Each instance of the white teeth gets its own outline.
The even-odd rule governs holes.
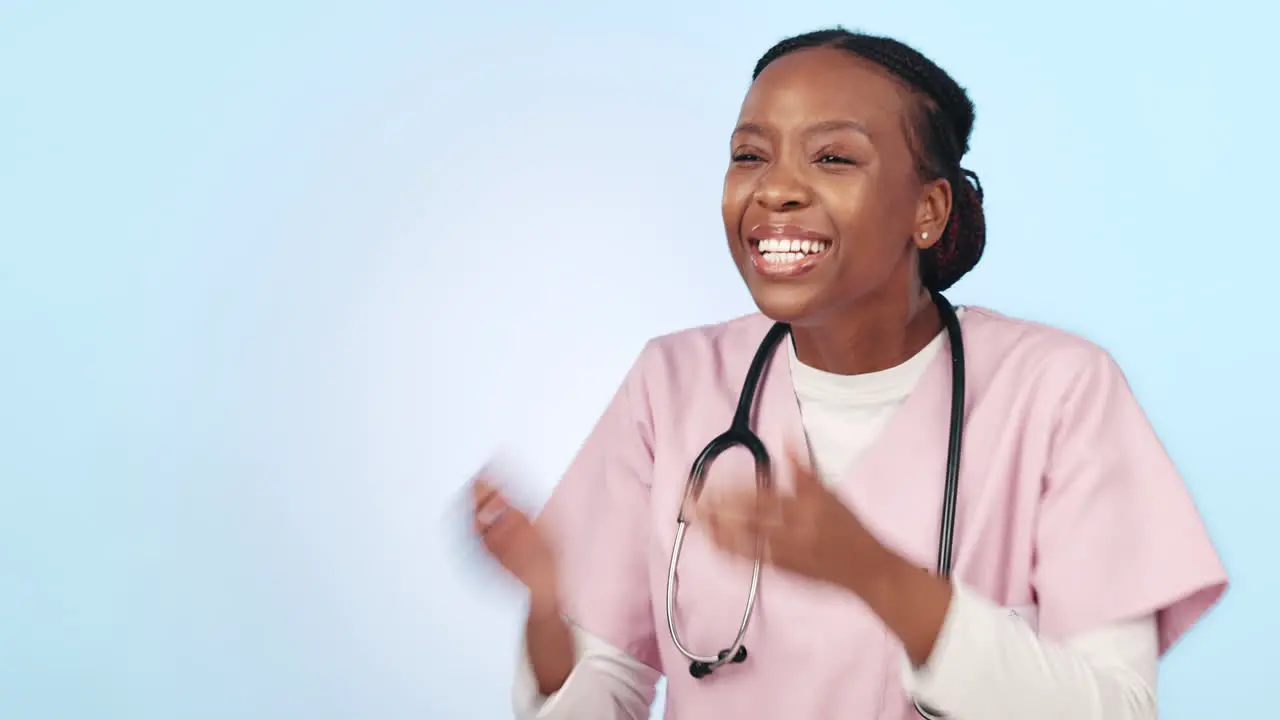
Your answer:
[[[758,241],[759,252],[774,255],[793,255],[802,256],[806,254],[815,254],[825,251],[829,246],[828,241],[816,240],[805,240],[785,238],[769,238]]]
[[[796,262],[805,257],[805,253],[779,252],[769,252],[762,255],[765,261],[772,264],[782,264]]]

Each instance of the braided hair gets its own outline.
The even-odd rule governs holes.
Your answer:
[[[935,291],[945,291],[974,267],[981,257],[985,244],[985,224],[982,189],[976,174],[961,167],[961,160],[967,151],[975,116],[974,106],[963,88],[942,69],[918,51],[896,40],[853,32],[838,27],[791,37],[776,44],[757,61],[752,77],[753,81],[774,61],[797,50],[828,47],[843,50],[879,65],[907,84],[919,100],[909,112],[909,136],[919,175],[925,181],[947,179],[953,192],[953,205],[950,218],[940,239],[920,254],[921,277],[925,287]]]

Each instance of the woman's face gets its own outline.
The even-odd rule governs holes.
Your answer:
[[[940,207],[936,183],[922,186],[911,150],[907,110],[912,98],[903,85],[878,66],[840,49],[818,48],[798,51],[774,61],[756,79],[745,98],[731,142],[731,162],[725,178],[722,215],[732,255],[757,305],[767,317],[801,326],[819,324],[869,302],[899,304],[919,292],[917,249],[935,241],[950,205],[944,182]],[[925,242],[920,233],[936,228]]]

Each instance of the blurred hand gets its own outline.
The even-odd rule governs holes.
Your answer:
[[[502,492],[481,477],[473,481],[472,492],[474,516],[474,529],[486,550],[503,568],[530,591],[532,605],[550,610],[556,606],[556,574],[550,547],[529,517],[511,504]]]
[[[701,522],[715,544],[722,550],[749,560],[754,558],[759,543],[763,544],[764,559],[776,567],[816,580],[845,587],[861,594],[886,566],[889,553],[840,499],[823,484],[795,448],[789,448],[787,456],[795,482],[794,495],[780,495],[775,488],[759,493],[754,485],[743,485],[719,494],[705,497],[691,508],[694,522]]]

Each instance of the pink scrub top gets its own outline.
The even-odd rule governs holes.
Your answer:
[[[1156,613],[1162,654],[1220,598],[1227,577],[1189,493],[1111,356],[1088,341],[1059,330],[969,306],[961,319],[966,357],[966,407],[953,562],[955,580],[1037,621],[1041,637],[1060,639]],[[750,360],[772,321],[755,315],[650,340],[539,517],[559,556],[566,612],[575,623],[668,676],[666,717],[679,720],[714,718],[916,718],[901,684],[902,647],[884,625],[852,594],[769,568],[763,572],[758,603],[746,639],[749,659],[698,681],[668,636],[665,606],[667,574],[679,507],[692,461],[707,443],[728,427]],[[950,352],[940,352],[881,434],[832,487],[880,540],[922,567],[934,568],[945,474],[951,394]],[[748,593],[751,565],[722,555],[694,528],[682,551],[675,619],[684,644],[697,654],[713,654],[732,643]],[[753,426],[774,459],[805,438],[784,350],[778,350],[764,375]],[[712,471],[708,487],[755,483],[747,455],[725,457]],[[784,491],[792,482],[777,462],[775,480]]]

